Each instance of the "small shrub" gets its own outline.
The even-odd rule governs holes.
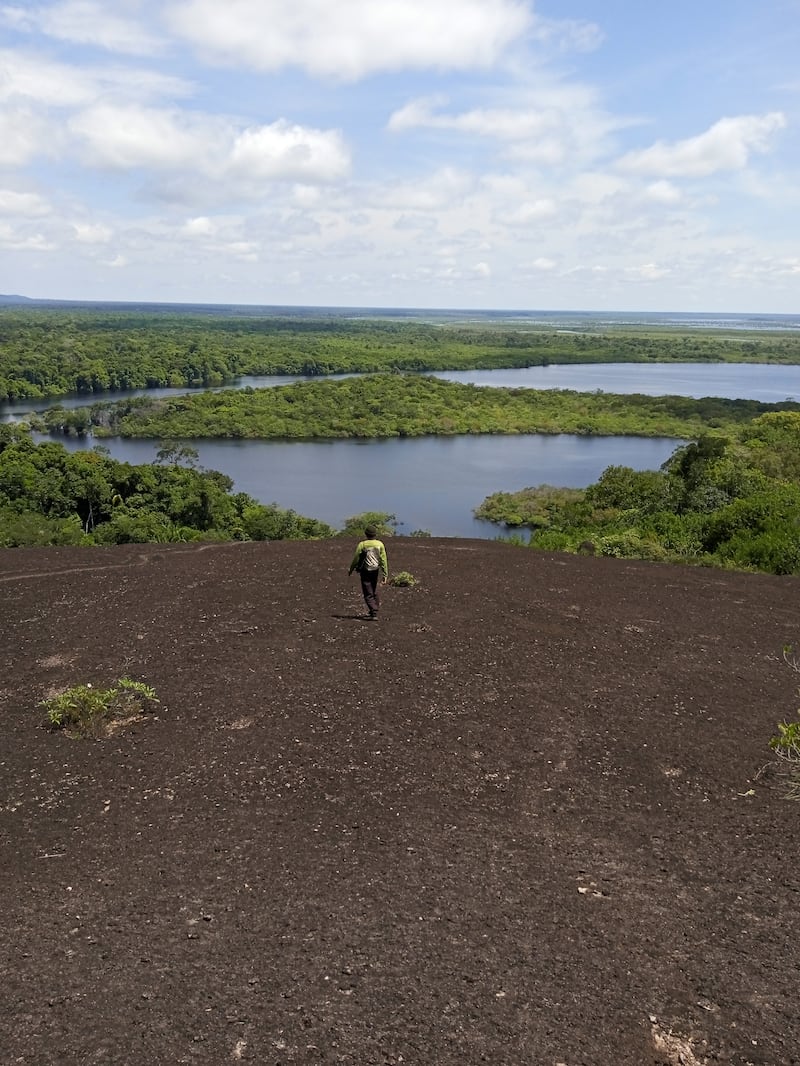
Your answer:
[[[59,695],[41,701],[39,705],[45,712],[47,726],[52,730],[63,730],[69,735],[84,737],[106,737],[123,726],[140,718],[143,713],[159,702],[153,688],[147,684],[122,677],[109,688],[94,688],[90,683],[74,686]]]
[[[785,775],[788,780],[789,787],[786,798],[800,800],[800,720],[789,722],[784,721],[778,724],[778,733],[771,738],[769,744],[774,753],[785,764],[786,770]],[[784,659],[793,671],[800,672],[800,666],[796,657],[791,648],[787,647],[784,651]]]
[[[379,538],[387,537],[395,535],[397,531],[398,523],[395,515],[389,513],[368,511],[360,514],[348,517],[339,535],[351,537],[363,538],[365,526],[372,525],[376,530]]]
[[[401,571],[394,574],[389,580],[389,584],[395,587],[413,587],[418,584],[417,579],[411,574],[405,571]]]

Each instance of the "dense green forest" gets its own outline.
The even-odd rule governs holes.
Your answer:
[[[694,330],[601,329],[595,326],[573,331],[491,324],[438,325],[424,322],[313,316],[218,315],[122,310],[21,308],[0,308],[0,401],[145,388],[221,386],[243,375],[278,374],[319,376],[337,373],[514,368],[555,363],[689,361],[719,361],[800,363],[800,337],[789,333]]]
[[[75,409],[54,409],[46,413],[39,424],[53,432],[181,440],[205,438],[238,438],[283,439],[412,437],[426,435],[544,433],[692,437],[712,429],[736,425],[773,410],[800,410],[800,403],[788,401],[773,405],[756,401],[715,398],[659,397],[549,390],[485,388],[416,375],[386,374],[331,381],[301,382],[275,388],[227,390],[159,398],[145,397]]]
[[[197,467],[196,454],[180,441],[209,437],[295,439],[504,433],[571,433],[675,437],[685,441],[659,472],[610,467],[585,491],[544,486],[490,496],[475,512],[532,547],[736,567],[785,574],[800,574],[800,404],[718,399],[486,388],[447,382],[414,371],[525,366],[556,362],[697,360],[800,363],[800,337],[791,334],[608,330],[572,332],[485,325],[447,325],[335,317],[219,316],[124,311],[0,310],[0,400],[163,386],[221,386],[245,374],[366,374],[338,381],[305,381],[272,389],[226,390],[160,399],[145,397],[69,410],[56,406],[38,418],[38,427],[65,434],[150,437],[164,441],[156,463],[137,466],[112,460],[102,447],[70,454],[58,443],[35,444],[25,428],[0,424],[0,548],[31,544],[106,544],[171,540],[315,538],[336,534],[327,524],[235,492],[227,476]]]
[[[531,547],[553,550],[588,551],[613,556],[700,563],[784,574],[800,574],[800,412],[777,412],[764,415],[723,435],[704,435],[677,450],[660,471],[640,471],[618,466],[608,467],[597,482],[584,490],[537,486],[515,493],[498,493],[486,499],[475,514],[508,527],[528,527]]]
[[[263,505],[244,493],[232,493],[232,481],[222,473],[197,469],[195,452],[186,448],[163,448],[157,463],[134,465],[113,460],[100,449],[70,453],[58,442],[35,444],[22,428],[0,424],[0,547],[69,544],[109,544],[198,540],[265,539],[303,539],[332,536],[335,532],[329,525],[274,505]]]

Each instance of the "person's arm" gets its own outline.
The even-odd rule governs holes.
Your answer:
[[[388,579],[388,562],[386,550],[382,542],[381,541],[380,554],[380,567],[382,571],[384,584]]]
[[[362,549],[362,541],[357,546],[351,563],[348,572],[349,577],[357,567],[360,560],[361,553]]]

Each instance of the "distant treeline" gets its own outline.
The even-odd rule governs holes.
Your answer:
[[[316,316],[258,317],[193,315],[188,313],[0,307],[0,402],[60,395],[161,387],[212,387],[231,383],[243,375],[276,374],[319,376],[340,373],[516,368],[554,363],[712,361],[800,363],[800,336],[788,333],[685,331],[668,329],[570,332],[514,325],[439,325],[417,322]]]
[[[113,403],[104,402],[76,409],[53,408],[33,423],[52,432],[180,440],[207,438],[294,439],[375,438],[470,434],[565,433],[693,438],[706,431],[744,423],[772,410],[800,410],[800,403],[787,401],[773,405],[745,399],[665,397],[603,393],[480,387],[416,375],[384,374],[333,381],[301,382],[274,388],[225,390],[164,398],[140,397]]]

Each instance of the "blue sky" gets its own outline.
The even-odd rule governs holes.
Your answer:
[[[0,292],[64,299],[398,307],[797,312],[800,306],[800,0],[674,0],[669,5],[626,0],[169,0],[79,0],[0,2]]]

